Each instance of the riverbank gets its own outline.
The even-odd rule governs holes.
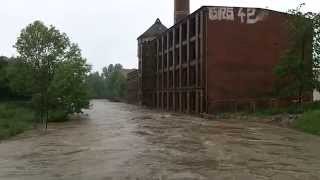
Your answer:
[[[223,113],[213,116],[209,116],[209,118],[222,119],[236,119],[240,121],[245,120],[265,123],[277,126],[293,129],[301,131],[305,133],[316,135],[320,135],[320,102],[315,102],[313,103],[305,104],[301,106],[293,106],[286,108],[262,109],[258,110],[255,112],[250,112],[228,113]]]
[[[6,101],[4,102],[0,102],[0,141],[14,136],[24,132],[31,129],[40,123],[29,101]],[[56,110],[54,111],[50,111],[49,114],[49,122],[64,122],[69,120],[69,119],[67,115],[64,111],[60,110]]]

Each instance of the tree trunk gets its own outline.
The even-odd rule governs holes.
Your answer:
[[[48,90],[46,90],[45,103],[46,101],[45,105],[46,117],[45,129],[47,130],[48,126],[49,114],[49,109],[48,105],[49,107],[48,103],[49,105],[48,100]]]
[[[46,131],[48,127],[49,113],[48,108],[47,107],[46,114]]]
[[[41,93],[40,97],[41,95],[40,108],[40,118],[43,126],[45,122],[44,121],[44,97],[42,91]]]

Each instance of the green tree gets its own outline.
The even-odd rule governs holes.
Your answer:
[[[119,70],[115,70],[111,75],[109,79],[106,81],[108,82],[107,85],[110,98],[111,97],[121,97],[121,98],[125,96],[126,90],[126,79],[122,72]]]
[[[84,77],[88,71],[85,61],[81,56],[81,53],[79,49],[76,45],[70,43],[70,41],[66,34],[61,32],[52,26],[48,27],[39,21],[36,21],[22,30],[14,47],[17,49],[18,55],[15,66],[10,69],[13,81],[10,86],[19,91],[24,89],[32,94],[34,105],[40,116],[40,120],[47,126],[49,115],[49,110],[54,105],[64,105],[60,107],[66,108],[67,113],[79,112],[79,109],[87,106],[88,102],[85,94],[86,90],[85,86],[81,86],[86,83]],[[68,87],[65,89],[57,89],[63,86]]]
[[[126,88],[126,78],[123,73],[123,67],[121,64],[117,64],[113,65],[111,63],[108,67],[103,69],[103,77],[105,78],[106,86],[107,97],[112,98],[116,97],[120,97],[121,98],[125,96]],[[107,68],[107,72],[106,70]]]
[[[320,24],[320,14],[312,13],[303,13],[301,10],[304,4],[302,4],[296,9],[291,10],[288,12],[292,15],[289,19],[286,24],[289,34],[290,46],[285,53],[281,59],[280,63],[276,66],[275,71],[279,81],[278,93],[283,96],[291,96],[298,97],[299,104],[301,104],[303,96],[306,94],[312,93],[314,89],[319,89],[319,64],[320,60],[319,55],[319,46],[320,40],[319,36],[320,34],[319,30]]]
[[[88,87],[89,85],[89,90],[90,98],[106,98],[106,83],[104,78],[102,74],[101,76],[99,72],[93,72],[92,74],[91,72],[87,79]]]
[[[114,71],[114,66],[115,65],[111,64],[107,67],[104,67],[102,71],[102,75],[104,79],[106,79],[110,78],[111,75]]]
[[[120,64],[111,64],[102,69],[102,73],[100,76],[99,72],[95,72],[90,74],[88,78],[88,82],[90,89],[90,93],[92,98],[122,98],[126,95],[127,83],[126,78],[123,72],[123,66]]]
[[[87,75],[90,71],[90,67],[86,63],[86,59],[82,58],[80,50],[77,45],[73,44],[68,52],[67,52],[65,61],[64,61],[58,65],[52,81],[49,87],[50,100],[51,104],[51,109],[57,109],[64,112],[64,114],[81,113],[83,108],[89,107],[89,96],[87,88]]]

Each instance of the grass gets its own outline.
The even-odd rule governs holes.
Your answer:
[[[303,114],[296,122],[294,126],[295,128],[311,134],[318,135],[320,135],[320,109],[316,110],[314,110],[308,111],[304,113]]]
[[[299,115],[297,120],[295,121],[293,126],[294,128],[304,132],[316,135],[320,135],[320,102],[313,102],[315,103],[305,104],[301,106],[293,106],[286,108],[281,108],[267,109],[259,110],[253,114],[259,117],[271,116],[283,114],[297,114]]]
[[[34,115],[33,111],[29,108],[28,109],[28,104],[24,102],[2,102],[4,103],[0,103],[0,140],[8,138],[12,136],[14,136],[23,132],[26,130],[31,129],[34,122]]]

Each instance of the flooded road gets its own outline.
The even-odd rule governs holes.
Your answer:
[[[60,124],[50,124],[48,132],[31,131],[9,140],[0,143],[0,180],[57,180],[75,180],[150,179],[160,180],[171,179],[200,179],[253,180],[258,179],[287,180],[320,180],[320,138],[291,130],[254,122],[225,120],[226,121],[216,121],[181,115],[160,113],[121,103],[113,103],[102,100],[92,101],[92,109],[85,111],[86,115],[76,120]]]

